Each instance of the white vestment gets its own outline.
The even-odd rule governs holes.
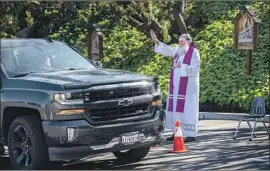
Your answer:
[[[199,78],[200,60],[200,56],[198,50],[194,49],[191,60],[190,65],[183,64],[183,60],[186,52],[182,52],[179,46],[174,47],[165,44],[161,42],[157,43],[159,44],[155,44],[155,52],[162,55],[167,56],[174,57],[175,55],[179,56],[177,63],[181,63],[181,68],[174,68],[173,87],[174,85],[173,94],[173,112],[168,111],[168,99],[167,97],[166,116],[166,128],[175,131],[175,122],[179,120],[181,125],[183,137],[195,137],[198,131],[199,113]],[[176,113],[176,109],[180,79],[180,75],[185,77],[188,76],[188,81],[186,93],[186,99],[184,107],[184,113]]]

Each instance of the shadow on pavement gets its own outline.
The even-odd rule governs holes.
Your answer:
[[[148,156],[139,162],[131,163],[124,163],[114,158],[114,156],[110,154],[101,155],[96,161],[95,157],[82,163],[71,164],[65,165],[59,169],[64,170],[124,170],[139,169],[156,170],[160,169],[168,170],[181,169],[200,170],[207,169],[216,170],[225,169],[234,170],[239,169],[243,170],[248,169],[269,169],[269,140],[265,130],[263,128],[259,128],[256,132],[257,137],[252,140],[254,141],[248,141],[250,134],[249,129],[241,129],[238,135],[240,137],[236,140],[232,139],[235,129],[229,128],[221,128],[223,129],[204,130],[200,131],[200,136],[198,137],[198,141],[185,144],[187,148],[191,150],[191,152],[182,154],[170,154],[166,152],[173,147],[171,143],[166,143],[161,147],[156,149],[152,149]],[[6,157],[0,159],[0,169],[7,170],[12,169],[8,158]]]

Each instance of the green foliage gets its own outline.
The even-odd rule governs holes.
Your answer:
[[[248,109],[251,99],[258,96],[262,96],[266,98],[269,105],[269,54],[269,28],[269,17],[266,15],[269,10],[269,5],[265,5],[265,8],[255,12],[262,21],[260,29],[259,48],[253,52],[252,76],[248,77],[246,75],[246,68],[245,68],[247,52],[242,50],[236,51],[232,50],[233,42],[232,38],[233,26],[231,23],[232,19],[231,17],[229,21],[223,20],[215,21],[202,30],[196,37],[198,47],[200,51],[201,57],[200,98],[200,103],[211,101],[221,105],[230,104],[236,104],[241,108]]]
[[[245,68],[247,52],[242,50],[236,51],[232,49],[233,43],[232,35],[234,26],[230,23],[239,11],[233,10],[227,12],[230,14],[227,19],[215,20],[204,28],[196,35],[195,40],[196,44],[201,56],[200,85],[200,103],[204,103],[210,101],[222,106],[231,104],[247,110],[250,104],[251,99],[257,96],[265,96],[269,105],[269,72],[268,68],[269,60],[269,33],[267,26],[269,27],[269,20],[266,14],[269,6],[265,5],[262,11],[256,11],[260,19],[264,21],[260,28],[260,40],[259,48],[253,52],[253,61],[252,76],[247,77]],[[104,62],[106,67],[129,70],[139,73],[158,77],[160,82],[164,98],[164,102],[166,102],[171,61],[170,57],[165,57],[154,53],[154,46],[153,42],[149,42],[145,36],[135,29],[124,25],[115,27],[109,36],[105,39],[106,47]]]
[[[157,76],[161,85],[163,95],[166,97],[166,93],[168,81],[169,71],[171,63],[171,59],[159,55],[155,53],[153,49],[154,47],[153,42],[148,39],[144,34],[133,28],[127,25],[119,25],[113,29],[109,35],[107,35],[104,41],[105,45],[104,46],[104,54],[105,58],[103,59],[104,67],[127,70],[134,72],[151,76]]]
[[[106,67],[135,71],[137,67],[143,64],[149,60],[149,57],[153,56],[153,53],[149,55],[149,48],[147,48],[147,44],[149,44],[149,41],[146,36],[142,33],[133,28],[126,24],[122,24],[124,25],[119,25],[115,27],[115,28],[111,30],[111,33],[106,35],[104,41],[104,54],[105,58],[103,60],[105,68]]]
[[[270,21],[269,17],[270,7],[270,2],[221,2],[202,2],[196,2],[194,1],[187,4],[183,17],[187,19],[195,13],[199,13],[197,27],[192,26],[187,28],[196,35],[194,39],[201,56],[200,85],[200,104],[212,102],[222,106],[231,104],[248,110],[251,98],[258,96],[264,96],[267,100],[267,104],[270,105],[269,92],[269,63],[270,59],[269,32]],[[131,25],[127,22],[129,14],[138,12],[132,7],[125,9],[113,2],[104,1],[86,2],[41,2],[37,1],[21,2],[0,2],[0,37],[14,37],[15,33],[25,26],[27,26],[37,20],[42,21],[40,27],[35,34],[36,37],[45,37],[49,36],[55,39],[61,40],[73,46],[87,56],[87,36],[90,23],[98,23],[101,27],[105,35],[104,44],[104,53],[103,66],[108,68],[121,69],[139,73],[158,77],[160,82],[165,104],[167,95],[170,68],[172,60],[170,57],[166,57],[159,55],[154,52],[154,44],[142,31]],[[247,55],[247,51],[236,51],[232,49],[233,39],[232,41],[233,26],[231,22],[243,5],[248,5],[262,21],[259,28],[259,48],[253,52],[253,61],[252,76],[246,77],[245,60]],[[145,6],[143,2],[139,3],[139,7],[144,10],[138,13],[153,21],[158,21],[161,27],[161,32],[164,37],[164,42],[170,42],[173,40],[177,40],[179,35],[175,33],[170,33],[174,1],[151,1],[149,6]],[[12,19],[12,24],[7,23]]]

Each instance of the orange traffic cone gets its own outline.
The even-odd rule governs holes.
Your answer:
[[[174,136],[173,146],[173,150],[168,151],[171,153],[181,153],[188,152],[191,150],[188,150],[185,148],[184,141],[182,134],[182,131],[180,126],[180,122],[178,121],[176,121],[175,128],[176,126],[176,130]]]

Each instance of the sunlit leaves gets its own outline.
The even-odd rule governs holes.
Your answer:
[[[136,12],[147,17],[150,21],[158,21],[166,42],[175,42],[178,38],[178,33],[171,32],[173,16],[173,8],[174,1],[150,1],[150,6],[145,6],[145,2],[135,1],[140,5],[127,8],[117,5],[116,1],[104,1],[66,2],[35,1],[15,2],[10,1],[0,2],[0,38],[13,37],[16,32],[20,30],[19,25],[19,13],[22,12],[23,8],[27,7],[25,20],[28,26],[38,19],[42,24],[35,34],[36,37],[51,37],[65,42],[73,46],[87,56],[87,36],[90,23],[98,23],[102,30],[105,36],[104,43],[104,58],[102,62],[104,67],[127,70],[143,74],[154,76],[158,76],[164,97],[164,103],[166,99],[168,87],[170,65],[172,61],[170,58],[159,55],[154,52],[154,45],[152,41],[146,37],[145,32],[131,26],[127,21],[130,14]],[[185,20],[195,13],[198,6],[199,13],[198,17],[199,21],[199,27],[192,26],[188,28],[190,32],[198,33],[194,39],[201,56],[200,91],[200,103],[211,101],[221,105],[232,104],[243,107],[247,109],[251,99],[257,96],[263,96],[267,98],[269,103],[269,72],[270,50],[269,41],[270,33],[269,29],[270,25],[269,13],[270,9],[270,2],[265,2],[239,1],[235,2],[215,1],[188,1],[183,16]],[[248,53],[243,50],[232,50],[233,38],[232,40],[233,26],[231,22],[243,5],[248,5],[262,21],[259,27],[259,48],[253,52],[252,76],[246,77],[245,59]],[[8,24],[8,19],[12,19],[12,24]],[[142,11],[136,9],[140,7]]]

